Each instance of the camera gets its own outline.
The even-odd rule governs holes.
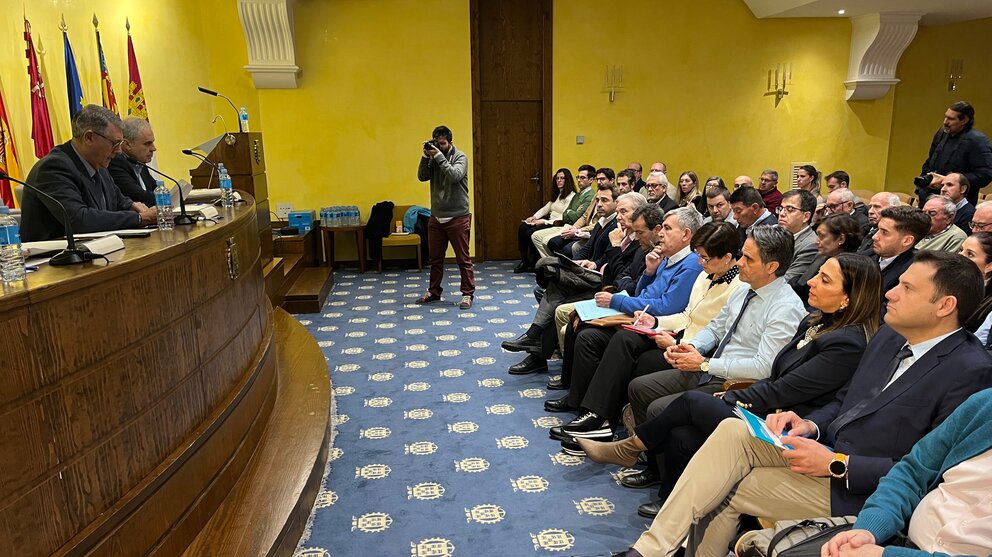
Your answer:
[[[438,149],[438,143],[437,141],[432,139],[432,140],[425,141],[423,145],[425,150],[432,149]]]
[[[914,185],[920,188],[928,188],[930,185],[933,177],[929,174],[924,174],[914,178]]]

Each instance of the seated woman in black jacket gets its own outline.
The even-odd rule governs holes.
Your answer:
[[[855,253],[864,237],[856,220],[849,215],[841,214],[830,214],[814,226],[818,254],[805,273],[796,279],[792,284],[793,288],[809,310],[808,298],[810,289],[809,280],[816,276],[818,271],[825,261],[842,253]]]
[[[761,416],[787,408],[803,415],[833,400],[836,392],[848,381],[857,367],[868,341],[881,324],[878,309],[881,303],[881,277],[878,265],[863,255],[842,253],[825,261],[817,275],[810,280],[810,304],[815,310],[801,324],[794,339],[780,351],[773,362],[770,378],[756,383],[745,389],[719,393],[715,396],[692,392],[686,393],[655,418],[638,426],[635,434],[619,442],[603,443],[582,439],[576,440],[590,459],[596,462],[634,466],[639,453],[646,450],[650,454],[664,454],[664,473],[660,492],[662,502],[673,487],[690,459],[722,420],[735,417],[733,407],[736,403]]]
[[[992,310],[992,260],[992,233],[986,232],[975,232],[964,241],[960,253],[974,262],[985,277],[985,296],[972,315],[963,325],[966,330],[976,333]],[[988,340],[982,336],[978,339],[984,343]]]

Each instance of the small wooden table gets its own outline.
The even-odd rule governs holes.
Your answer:
[[[333,268],[334,256],[334,235],[338,232],[355,232],[359,272],[364,274],[366,259],[364,231],[364,224],[359,225],[328,227],[322,227],[320,228],[326,266]]]

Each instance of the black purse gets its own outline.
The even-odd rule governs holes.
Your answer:
[[[748,532],[739,539],[734,551],[737,557],[819,557],[822,546],[838,533],[849,530],[853,527],[856,517],[848,516],[798,520],[778,521],[773,528]]]

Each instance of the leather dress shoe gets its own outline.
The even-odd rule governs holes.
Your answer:
[[[505,350],[512,352],[516,352],[527,351],[536,348],[540,348],[540,339],[530,337],[525,333],[512,340],[503,341],[500,346]]]
[[[662,480],[660,474],[654,470],[649,468],[638,473],[625,476],[620,479],[620,483],[625,487],[636,489],[641,489],[659,485]]]
[[[544,402],[544,409],[549,412],[568,412],[577,410],[577,408],[571,407],[568,401],[568,395],[557,399],[549,399]]]
[[[561,427],[563,432],[574,437],[591,438],[595,438],[612,437],[612,430],[607,420],[599,416],[592,412],[587,412]]]
[[[557,426],[549,429],[549,437],[554,440],[561,441],[565,441],[572,438],[571,436],[563,432],[561,426]]]
[[[544,372],[548,370],[547,361],[533,354],[529,354],[528,356],[518,363],[509,367],[508,373],[514,375],[522,375],[540,372]]]
[[[565,390],[569,389],[569,385],[564,383],[560,379],[556,379],[548,382],[546,388],[549,390]]]
[[[660,511],[664,501],[660,499],[657,499],[650,502],[640,505],[637,510],[638,515],[649,518],[654,518]]]

